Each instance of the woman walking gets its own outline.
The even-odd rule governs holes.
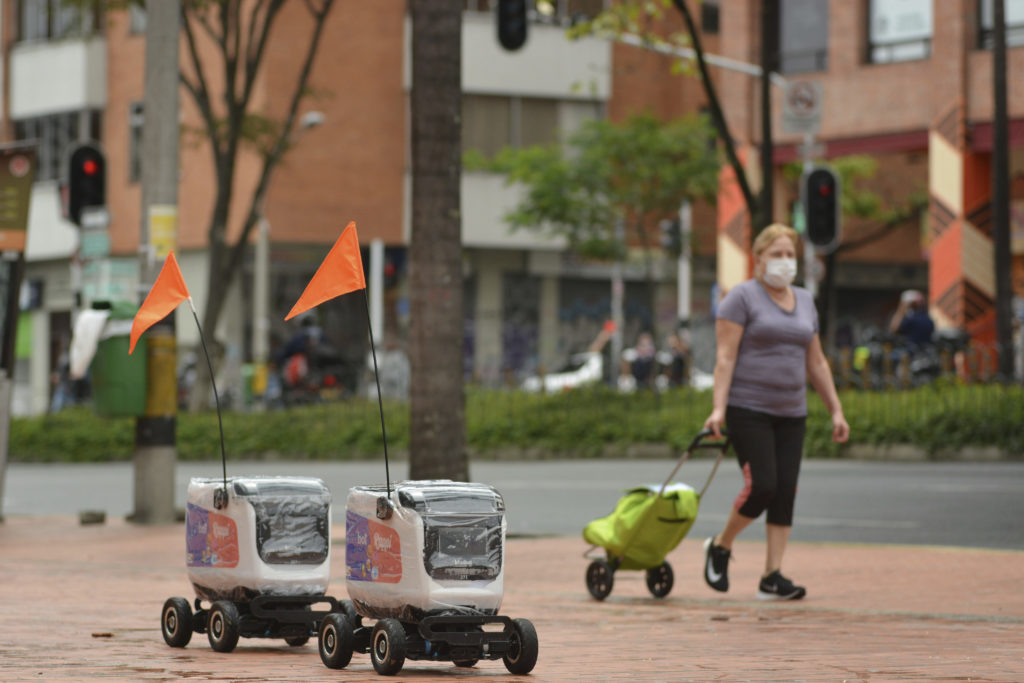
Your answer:
[[[739,533],[766,511],[766,559],[756,597],[767,600],[803,599],[807,591],[781,574],[783,557],[792,524],[794,502],[803,448],[807,412],[806,385],[809,380],[831,414],[833,441],[845,442],[850,434],[818,334],[818,320],[813,298],[807,290],[791,285],[796,273],[798,236],[792,228],[775,223],[762,231],[754,241],[755,277],[734,287],[719,304],[716,323],[717,350],[714,374],[713,409],[704,426],[718,436],[726,425],[744,477],[744,487],[735,501],[723,531],[705,541],[704,577],[711,588],[723,592],[729,589],[728,568],[733,542]]]

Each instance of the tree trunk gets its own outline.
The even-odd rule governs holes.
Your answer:
[[[1006,25],[1003,0],[995,0],[993,4],[994,23],[993,72],[993,87],[994,109],[992,167],[993,186],[992,201],[994,259],[993,265],[996,278],[995,310],[996,314],[996,332],[999,354],[999,373],[1004,382],[1012,380],[1014,371],[1012,320],[1011,242],[1010,237],[1009,202],[1009,159],[1007,89]]]
[[[436,479],[469,480],[469,470],[465,442],[465,401],[463,385],[463,350],[462,259],[460,201],[461,149],[461,4],[419,0],[410,1],[412,21],[412,92],[411,96],[412,220],[410,267],[410,476],[414,479]]]

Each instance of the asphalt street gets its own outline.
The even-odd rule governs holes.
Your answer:
[[[1024,462],[969,463],[902,463],[808,460],[803,464],[792,540],[804,542],[888,543],[1024,550],[1024,525],[1018,523],[1024,511]],[[480,462],[472,464],[471,479],[496,486],[506,500],[510,535],[576,535],[591,520],[609,514],[624,489],[643,484],[660,484],[672,472],[675,460],[599,460]],[[3,506],[4,515],[74,515],[83,510],[101,510],[113,518],[128,516],[133,506],[132,466],[129,462],[75,465],[12,464],[8,467]],[[334,522],[343,521],[345,492],[352,486],[385,482],[383,462],[228,462],[228,475],[284,475],[321,477],[335,495]],[[714,478],[701,504],[699,517],[689,535],[700,538],[718,531],[742,482],[734,460],[728,457]],[[190,477],[220,477],[220,462],[188,463],[177,465],[175,489],[178,505],[184,507],[187,484]],[[699,489],[710,474],[713,458],[703,455],[684,464],[675,478]],[[407,462],[392,462],[392,480],[407,478]],[[743,535],[745,539],[761,538],[760,521]]]

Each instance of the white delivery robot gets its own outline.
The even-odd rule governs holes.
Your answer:
[[[164,640],[172,647],[186,647],[194,632],[207,634],[211,647],[218,652],[231,652],[241,637],[283,638],[291,647],[305,644],[328,613],[342,608],[336,599],[325,595],[330,575],[331,493],[322,480],[314,478],[249,476],[220,479],[192,478],[188,488],[186,531],[186,562],[189,579],[195,589],[195,613],[185,598],[171,597],[164,604],[161,621]],[[313,610],[318,604],[328,609]]]
[[[330,668],[345,668],[355,651],[369,652],[374,669],[383,676],[399,673],[406,660],[452,661],[456,666],[470,667],[482,659],[502,659],[510,672],[523,675],[533,670],[538,654],[538,638],[530,621],[497,615],[503,596],[506,521],[503,497],[493,488],[485,484],[438,481],[404,481],[391,486],[354,486],[348,493],[346,521],[346,586],[352,602],[342,601],[342,613],[327,614],[319,625],[318,644],[322,661]],[[363,618],[376,620],[372,626],[363,626]]]

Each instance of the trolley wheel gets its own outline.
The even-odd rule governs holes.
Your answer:
[[[406,658],[406,635],[403,625],[397,619],[388,618],[377,621],[372,632],[370,653],[373,666],[377,673],[381,675],[396,675],[402,668]]]
[[[192,622],[192,611],[188,601],[180,597],[173,597],[166,600],[163,607],[161,621],[161,628],[164,640],[171,647],[183,648],[189,643],[193,633]]]
[[[512,632],[510,636],[507,651],[503,658],[503,662],[510,673],[520,675],[530,673],[534,667],[538,658],[539,646],[537,634],[533,625],[528,619],[514,619],[512,623]]]
[[[225,653],[231,652],[236,646],[239,638],[239,615],[236,607],[231,601],[217,601],[212,604],[209,614],[207,634],[211,648],[215,651]]]
[[[294,647],[301,647],[305,645],[309,640],[310,636],[307,634],[305,635],[288,637],[284,639],[287,645]]]
[[[327,668],[338,669],[344,668],[350,663],[354,650],[352,625],[348,618],[340,612],[334,612],[325,616],[320,625],[318,635],[318,648],[321,660]]]
[[[473,667],[480,661],[476,658],[471,659],[463,659],[453,660],[453,664],[457,667],[468,668]]]
[[[588,590],[593,597],[598,600],[603,600],[611,593],[614,582],[614,572],[610,565],[607,561],[598,559],[591,562],[586,573],[586,582]]]
[[[646,581],[648,589],[654,597],[663,598],[669,594],[674,584],[674,574],[669,562],[663,562],[660,566],[646,570]]]

